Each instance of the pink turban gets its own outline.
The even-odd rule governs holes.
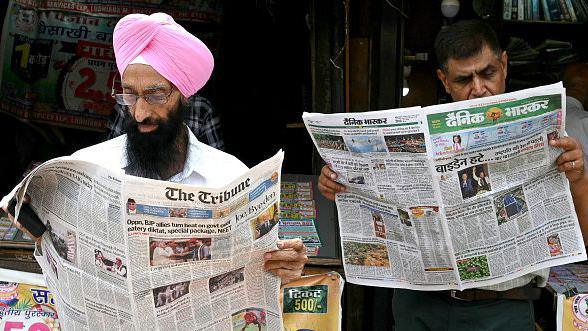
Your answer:
[[[175,85],[184,96],[189,97],[202,88],[210,77],[214,66],[214,60],[212,54],[205,44],[174,21],[172,17],[164,13],[155,13],[149,16],[142,14],[131,14],[122,18],[115,27],[113,35],[113,42],[116,61],[119,72],[123,74],[128,65],[140,56],[159,73]]]

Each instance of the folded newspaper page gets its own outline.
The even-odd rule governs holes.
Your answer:
[[[561,150],[549,146],[547,141],[565,133],[565,91],[560,83],[541,87],[484,98],[435,106],[357,113],[331,114],[303,114],[305,124],[322,158],[339,176],[337,180],[349,189],[336,195],[345,273],[348,281],[357,284],[425,290],[463,289],[497,284],[541,269],[586,259],[586,252],[565,174],[557,172],[555,161]]]
[[[277,249],[281,166],[284,155],[282,151],[250,170],[227,186],[213,189],[128,176],[90,163],[65,157],[48,161],[26,177],[17,194],[21,199],[25,192],[31,196],[31,206],[48,228],[34,254],[43,270],[48,287],[55,295],[61,324],[64,329],[115,330],[146,329],[181,330],[240,330],[252,327],[267,330],[283,329],[279,299],[280,278],[263,270],[263,253]]]

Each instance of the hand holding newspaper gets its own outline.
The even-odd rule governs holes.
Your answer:
[[[138,329],[195,330],[232,330],[254,325],[270,330],[282,329],[282,322],[279,301],[280,278],[263,270],[264,254],[277,249],[281,166],[284,154],[280,152],[272,158],[258,165],[225,187],[213,189],[128,176],[91,163],[66,157],[48,161],[29,174],[22,182],[17,192],[18,202],[15,215],[17,219],[25,191],[31,198],[31,207],[47,228],[35,253],[49,288],[55,295],[61,324],[65,329],[116,330]]]
[[[347,191],[336,195],[345,272],[349,282],[357,284],[425,290],[461,289],[494,285],[553,266],[586,259],[586,252],[565,174],[558,172],[555,161],[562,150],[549,146],[548,141],[565,134],[565,91],[560,83],[512,93],[436,106],[358,113],[332,114],[303,114],[305,124],[319,152],[330,168],[338,174],[337,181],[346,186]]]

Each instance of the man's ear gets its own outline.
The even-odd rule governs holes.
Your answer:
[[[450,91],[447,81],[447,78],[445,73],[442,69],[438,69],[436,70],[437,76],[444,86],[445,89],[448,94],[451,94]]]
[[[186,106],[188,103],[188,98],[183,95],[182,94],[180,99],[182,106]]]
[[[503,71],[505,79],[507,77],[508,65],[508,56],[506,51],[503,51],[501,56],[500,61],[503,67]]]

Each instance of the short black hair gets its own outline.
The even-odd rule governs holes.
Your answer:
[[[435,40],[434,48],[438,64],[442,70],[446,71],[446,67],[449,59],[465,59],[477,55],[487,46],[500,58],[502,51],[498,37],[494,30],[486,23],[480,20],[463,20],[442,28]]]

